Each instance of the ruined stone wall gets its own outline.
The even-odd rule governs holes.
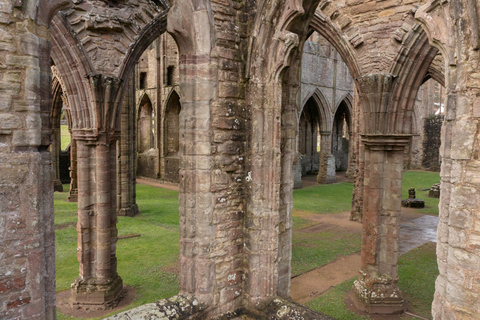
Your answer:
[[[421,86],[417,95],[417,101],[415,105],[413,125],[413,130],[415,134],[412,138],[411,144],[407,151],[406,155],[405,164],[406,168],[430,170],[435,171],[439,171],[439,160],[438,160],[440,149],[440,133],[442,122],[432,121],[436,114],[440,114],[444,113],[444,109],[445,89],[437,82],[433,79],[429,79]]]
[[[346,64],[342,59],[338,51],[322,36],[314,32],[305,43],[302,56],[301,100],[304,103],[311,97],[316,88],[320,89],[325,98],[327,105],[318,107],[326,109],[331,113],[332,118],[338,106],[347,94],[352,94],[353,90],[353,79]]]
[[[441,143],[441,131],[444,120],[444,115],[434,115],[424,119],[423,130],[424,134],[423,149],[423,153],[422,166],[428,170],[436,171],[440,171],[440,160],[439,156]]]
[[[49,19],[65,2],[58,1],[19,3],[3,1],[0,7],[0,63],[2,67],[0,75],[0,319],[53,319],[55,315],[55,268],[52,159],[50,152],[46,151],[51,142],[52,127],[50,119],[51,101],[50,44]]]
[[[315,31],[304,44],[302,56],[301,87],[300,91],[302,102],[302,111],[299,122],[297,145],[297,150],[300,154],[299,161],[295,160],[294,167],[301,167],[302,175],[319,173],[317,179],[320,183],[335,182],[335,159],[332,153],[333,139],[332,141],[333,118],[341,102],[351,97],[353,90],[353,80],[347,66],[336,49],[323,37]],[[306,122],[301,120],[308,106],[316,108],[318,116],[309,126],[315,129],[315,137],[309,140],[315,140],[317,145],[307,149],[308,153],[304,153],[305,136],[304,131],[309,129],[305,128]],[[301,186],[301,181],[297,177],[295,181],[296,187]]]
[[[362,268],[354,288],[357,306],[367,311],[382,311],[387,303],[389,311],[400,312],[406,303],[398,289],[398,242],[402,169],[405,149],[411,139],[414,99],[438,52],[428,41],[442,49],[447,68],[447,112],[442,133],[442,178],[438,254],[439,269],[433,311],[435,319],[475,318],[480,312],[478,306],[479,234],[476,214],[479,210],[478,153],[478,77],[479,48],[477,2],[464,0],[430,1],[428,8],[418,9],[418,3],[409,0],[397,1],[227,1],[177,0],[169,13],[169,30],[179,45],[179,82],[182,110],[179,116],[180,238],[180,292],[200,304],[205,319],[244,307],[253,309],[276,297],[288,298],[290,294],[293,185],[296,133],[301,112],[301,50],[311,27],[330,40],[344,59],[355,81],[354,114],[358,116],[356,158],[359,170],[355,185],[363,215]],[[89,307],[88,297],[112,295],[99,303],[107,308],[119,298],[122,281],[118,275],[115,255],[116,231],[118,143],[122,101],[129,74],[141,52],[164,30],[165,17],[155,2],[125,0],[108,7],[100,0],[73,3],[74,9],[57,16],[51,26],[56,35],[52,41],[57,51],[54,58],[66,79],[73,117],[72,130],[78,145],[79,216],[78,237],[79,277],[72,288],[76,305]],[[0,259],[1,318],[54,318],[53,192],[50,154],[44,152],[50,143],[49,92],[41,83],[49,83],[48,23],[40,18],[53,16],[34,1],[1,6],[2,51],[0,64],[6,68],[1,72],[0,192],[0,251],[5,259]],[[415,11],[427,31],[415,23]],[[103,234],[96,242],[90,240],[95,234]],[[131,119],[124,113],[124,121]]]
[[[179,49],[173,38],[167,34],[163,34],[155,40],[143,54],[136,66],[136,86],[137,132],[149,132],[152,121],[147,124],[142,121],[141,108],[147,99],[153,106],[153,140],[152,147],[144,148],[139,148],[137,158],[137,174],[141,176],[164,179],[178,182],[179,161],[178,156],[178,124],[173,132],[170,127],[176,122],[169,119],[169,106],[173,103],[176,108],[181,108],[177,98],[179,91]],[[172,140],[177,142],[175,155],[168,151],[167,143]],[[139,146],[147,142],[139,136],[138,141]]]

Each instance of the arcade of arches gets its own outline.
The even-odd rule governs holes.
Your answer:
[[[338,169],[355,179],[351,219],[363,223],[361,269],[350,293],[358,308],[370,313],[402,313],[407,302],[398,288],[399,221],[403,167],[438,167],[441,162],[441,191],[437,254],[439,272],[432,309],[433,319],[477,319],[480,313],[480,238],[479,81],[480,45],[478,0],[387,0],[383,1],[273,0],[195,0],[36,0],[20,1],[0,0],[0,235],[0,319],[55,319],[55,248],[53,198],[54,186],[59,189],[60,169],[59,126],[62,120],[71,136],[70,155],[71,201],[78,201],[78,279],[72,279],[70,304],[76,308],[111,308],[122,298],[123,282],[116,262],[117,216],[138,214],[135,186],[136,174],[180,183],[180,295],[160,303],[128,311],[124,318],[178,312],[183,319],[213,319],[232,312],[271,319],[328,319],[290,300],[293,188],[302,174],[315,173],[320,183],[332,182]]]

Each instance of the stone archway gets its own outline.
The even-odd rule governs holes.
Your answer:
[[[137,175],[145,177],[149,177],[156,178],[155,161],[155,120],[155,116],[151,100],[145,92],[140,102],[138,108],[136,125],[137,131]]]
[[[164,145],[164,169],[165,171],[164,178],[173,181],[178,182],[179,178],[179,153],[180,147],[179,143],[180,115],[181,109],[180,98],[176,91],[172,91],[167,101],[164,120],[164,133],[163,137]]]
[[[335,112],[332,131],[332,153],[335,158],[335,171],[346,172],[350,167],[350,159],[352,155],[351,145],[353,144],[352,138],[352,119],[351,110],[344,99],[339,104]]]

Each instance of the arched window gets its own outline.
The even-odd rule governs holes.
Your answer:
[[[149,150],[154,147],[154,114],[151,101],[148,96],[145,94],[140,104],[138,115],[137,125],[138,131],[138,148],[139,154]]]

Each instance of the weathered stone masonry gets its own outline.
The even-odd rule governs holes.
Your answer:
[[[5,319],[50,319],[55,318],[53,198],[52,157],[46,150],[52,141],[50,59],[54,62],[63,80],[72,118],[71,129],[77,148],[79,276],[72,290],[74,304],[80,307],[108,308],[117,302],[122,281],[117,270],[115,253],[117,209],[134,210],[134,177],[128,174],[135,171],[135,115],[126,100],[133,100],[135,87],[129,79],[140,56],[166,28],[178,44],[181,111],[179,115],[180,245],[180,294],[202,307],[185,309],[206,319],[237,310],[265,312],[263,307],[289,298],[292,220],[293,163],[296,156],[296,134],[301,113],[301,56],[305,40],[314,30],[330,41],[347,65],[354,81],[352,112],[357,120],[352,129],[357,167],[354,209],[363,217],[362,271],[352,291],[360,308],[376,313],[402,311],[405,302],[397,288],[398,228],[404,150],[413,136],[413,116],[418,89],[426,78],[445,74],[446,112],[442,135],[442,176],[438,254],[439,273],[432,313],[435,319],[474,319],[480,312],[478,300],[479,246],[478,115],[478,71],[479,49],[478,0],[392,1],[327,1],[273,0],[261,1],[185,0],[165,1],[131,0],[107,4],[98,0],[86,0],[73,3],[49,1],[8,2],[0,1],[0,75],[0,316]],[[437,63],[439,51],[446,64]]]

